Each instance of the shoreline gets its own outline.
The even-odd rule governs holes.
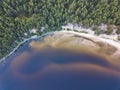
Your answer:
[[[60,32],[68,32],[80,35],[81,36],[87,38],[91,38],[102,41],[103,42],[107,43],[111,45],[119,48],[120,50],[120,42],[118,41],[114,41],[114,40],[101,37],[94,35],[82,33],[73,31],[69,31],[63,30]]]
[[[15,52],[20,46],[28,41],[34,39],[32,40],[37,39],[50,34],[53,34],[55,32],[50,32],[46,33],[41,35],[42,36],[34,35],[29,38],[25,39],[21,42],[19,43],[21,44],[19,44],[8,54],[2,58],[0,59],[0,63],[4,63],[6,58],[7,58]],[[37,37],[34,37],[35,36]]]
[[[7,58],[15,52],[20,46],[21,45],[27,42],[28,41],[34,39],[32,40],[40,38],[47,35],[54,34],[56,32],[64,32],[62,33],[67,32],[77,34],[83,37],[97,39],[95,40],[100,40],[101,41],[109,44],[118,48],[119,50],[120,48],[120,42],[115,41],[110,39],[108,39],[94,35],[83,33],[79,32],[75,32],[74,30],[69,31],[65,30],[60,30],[62,31],[54,31],[48,32],[44,34],[40,35],[42,36],[34,35],[29,38],[25,39],[21,42],[20,43],[20,44],[15,47],[9,54],[0,59],[0,63],[5,63],[5,59]]]

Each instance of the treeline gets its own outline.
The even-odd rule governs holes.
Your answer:
[[[90,27],[93,25],[99,25],[102,23],[109,25],[115,25],[118,27],[119,31],[116,32],[120,33],[120,0],[0,0],[0,58],[2,57],[11,51],[18,43],[20,41],[26,37],[24,34],[24,33],[28,33],[28,36],[32,35],[29,32],[30,29],[35,28],[39,30],[42,28],[40,27],[45,27],[45,32],[49,31],[60,30],[62,25],[69,23],[69,22],[74,24],[75,23],[79,24],[85,27]],[[43,33],[39,31],[38,34],[42,34]]]

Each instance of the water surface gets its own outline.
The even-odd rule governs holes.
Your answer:
[[[0,90],[120,90],[120,69],[116,65],[109,61],[109,59],[103,56],[96,54],[86,52],[76,51],[71,50],[63,48],[63,49],[56,48],[52,48],[50,47],[46,49],[42,49],[37,51],[34,50],[29,47],[28,42],[21,47],[12,55],[8,58],[6,63],[3,68],[1,65],[0,80]]]

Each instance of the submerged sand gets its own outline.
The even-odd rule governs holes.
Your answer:
[[[91,50],[89,51],[97,53],[107,56],[109,58],[113,58],[115,60],[119,62],[120,60],[119,61],[120,57],[120,44],[114,41],[110,40],[106,39],[108,40],[101,38],[99,38],[96,36],[91,35],[87,34],[79,33],[71,31],[62,31],[58,32],[54,32],[53,34],[49,35],[44,38],[40,39],[40,42],[36,42],[34,41],[30,43],[30,47],[35,48],[33,49],[38,49],[50,47],[57,48],[67,48],[75,50],[78,50],[78,52],[80,48],[80,50],[82,49]]]
[[[119,46],[115,46],[114,44],[110,44],[110,42],[106,42],[103,40],[99,39],[95,37],[88,36],[90,35],[81,34],[73,32],[62,31],[60,32],[55,32],[44,37],[39,39],[38,41],[32,41],[28,46],[23,46],[23,52],[22,52],[17,56],[10,59],[11,62],[7,65],[5,70],[3,70],[0,74],[0,89],[3,90],[119,90],[120,88],[120,69]],[[24,47],[29,47],[30,50],[26,50],[26,48]],[[115,54],[119,56],[114,57]]]

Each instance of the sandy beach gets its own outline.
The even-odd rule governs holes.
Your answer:
[[[120,55],[120,43],[119,42],[108,39],[102,38],[101,37],[89,34],[81,33],[72,31],[62,30],[61,31],[49,32],[40,36],[36,36],[38,35],[34,36],[29,37],[31,38],[25,39],[17,46],[15,46],[17,47],[12,50],[14,51],[12,51],[7,55],[1,59],[0,58],[0,62],[5,62],[5,59],[9,57],[11,54],[12,56],[12,52],[13,53],[19,48],[21,44],[23,44],[27,41],[34,39],[40,38],[47,35],[51,34],[55,33],[54,34],[58,32],[65,34],[63,33],[71,33],[79,35],[84,38],[87,38],[95,41],[95,42],[99,41],[110,44],[111,45],[117,48],[117,50],[115,54],[114,52],[114,56],[119,55]]]

